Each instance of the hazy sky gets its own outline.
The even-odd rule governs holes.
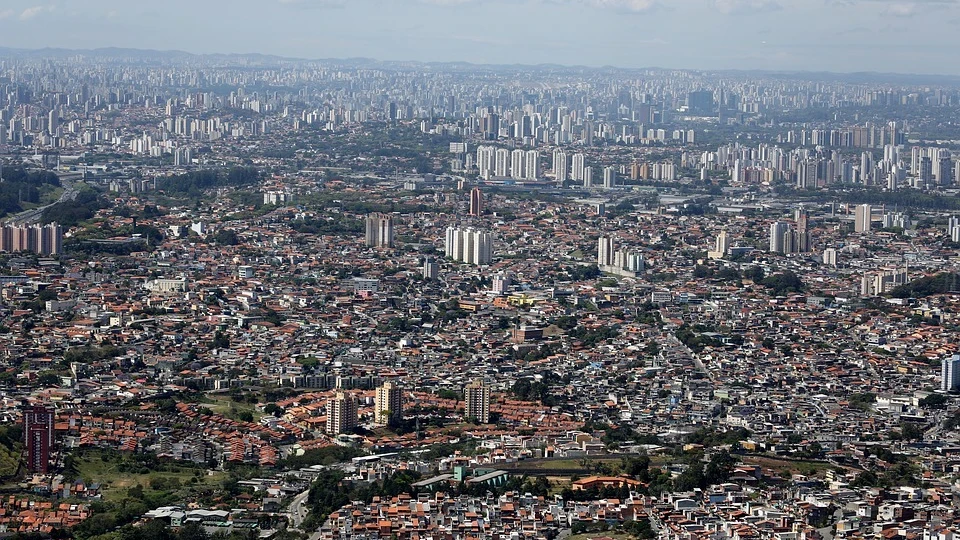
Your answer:
[[[0,0],[0,46],[23,48],[62,47],[72,48],[121,47],[231,53],[257,52],[311,58],[369,57],[384,60],[465,61],[480,63],[548,63],[643,67],[772,69],[960,74],[960,0],[226,0],[168,0],[141,2],[134,0]]]

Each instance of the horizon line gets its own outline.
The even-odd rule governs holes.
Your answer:
[[[627,67],[607,64],[603,65],[568,64],[556,63],[481,63],[462,60],[384,60],[365,56],[314,58],[255,52],[214,52],[200,53],[187,51],[180,49],[156,49],[114,46],[87,48],[46,47],[42,48],[31,48],[11,47],[0,45],[0,57],[10,53],[23,53],[40,55],[55,51],[78,54],[114,51],[129,53],[154,53],[170,55],[183,55],[197,57],[265,57],[283,61],[302,62],[350,62],[363,61],[380,64],[464,65],[485,68],[533,68],[553,67],[565,69],[612,70],[629,72],[650,70],[713,73],[735,73],[739,74],[756,73],[769,74],[855,76],[883,76],[954,79],[960,82],[960,74],[865,71],[840,71],[797,69],[787,69],[777,70],[757,68],[722,68],[714,69],[653,66]]]

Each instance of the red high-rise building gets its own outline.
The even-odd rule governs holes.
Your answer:
[[[23,416],[23,426],[27,456],[27,467],[31,472],[48,473],[50,462],[50,454],[54,440],[54,412],[42,406],[34,406],[25,410]]]
[[[483,211],[483,196],[479,187],[475,187],[471,190],[470,197],[470,216],[481,216]]]

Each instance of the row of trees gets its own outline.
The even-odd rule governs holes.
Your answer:
[[[261,180],[261,174],[255,167],[234,167],[224,170],[210,169],[190,172],[158,180],[158,188],[171,195],[185,195],[193,197],[201,195],[204,190],[222,187],[239,187],[255,185]]]

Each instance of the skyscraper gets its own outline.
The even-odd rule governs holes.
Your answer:
[[[784,234],[788,231],[789,227],[787,223],[777,221],[771,224],[769,238],[770,252],[783,253],[784,251]]]
[[[933,162],[930,157],[921,157],[919,169],[918,178],[919,187],[926,189],[932,186],[934,176],[933,167]]]
[[[822,258],[823,264],[831,266],[837,266],[837,250],[834,248],[827,248],[823,251]]]
[[[523,179],[525,171],[525,164],[524,164],[526,152],[521,149],[514,149],[510,155],[510,176],[514,179]]]
[[[608,166],[603,169],[603,178],[604,188],[612,188],[616,187],[617,181],[617,173],[616,169],[612,166]]]
[[[731,243],[731,240],[726,230],[722,230],[718,235],[716,239],[715,246],[715,251],[719,253],[721,257],[725,256],[729,251]]]
[[[583,181],[584,177],[585,161],[585,155],[582,153],[577,153],[572,156],[572,161],[570,173],[572,181]]]
[[[427,280],[436,279],[438,275],[439,270],[439,266],[431,257],[427,257],[424,262],[423,271],[423,278]]]
[[[0,251],[14,252],[27,251],[42,255],[57,255],[62,253],[63,232],[61,226],[55,222],[45,225],[8,225],[0,226]]]
[[[465,417],[475,419],[478,423],[485,424],[490,423],[490,392],[489,388],[483,381],[478,379],[468,384],[464,389]]]
[[[540,176],[540,155],[538,151],[534,150],[530,150],[525,153],[524,168],[525,166],[524,178],[528,180],[537,180]]]
[[[598,253],[597,264],[601,267],[613,265],[614,251],[613,237],[600,237],[598,243]]]
[[[42,406],[35,406],[25,410],[23,416],[24,439],[27,453],[27,466],[30,471],[44,473],[48,472],[50,461],[50,452],[53,446],[54,438],[54,412]]]
[[[687,106],[690,114],[705,115],[713,114],[715,104],[713,92],[708,90],[701,90],[687,93]]]
[[[477,165],[480,177],[484,179],[489,179],[492,175],[494,169],[495,151],[495,147],[491,146],[479,146],[477,149]]]
[[[568,179],[569,172],[568,169],[568,163],[566,155],[561,149],[555,149],[553,155],[553,171],[557,182],[562,183]]]
[[[48,131],[51,136],[55,136],[58,135],[59,129],[59,118],[60,120],[59,112],[56,108],[50,111],[48,119]]]
[[[872,207],[868,204],[863,204],[856,206],[854,228],[855,232],[860,233],[870,232],[871,226],[871,221]]]
[[[955,354],[949,358],[942,359],[941,370],[941,390],[948,392],[952,392],[960,390],[960,355]]]
[[[446,231],[445,246],[445,254],[453,260],[477,265],[488,264],[492,258],[492,235],[488,232],[470,228],[448,227]]]
[[[505,177],[509,176],[510,160],[510,151],[504,148],[500,148],[495,151],[494,172],[494,176],[499,177]]]
[[[339,390],[334,397],[328,398],[327,405],[326,433],[329,435],[337,435],[352,432],[358,423],[358,403],[356,397]]]
[[[472,216],[481,216],[483,212],[483,194],[479,187],[474,187],[470,193],[469,214]]]
[[[810,245],[809,222],[809,217],[808,212],[802,208],[797,211],[797,251],[803,253],[809,252],[811,247]]]
[[[376,389],[375,404],[375,422],[379,424],[387,424],[394,420],[402,419],[402,395],[401,388],[395,384],[389,381],[384,383]]]
[[[369,247],[389,247],[393,246],[394,237],[393,226],[393,217],[385,214],[376,213],[366,216],[366,227],[365,244]]]

